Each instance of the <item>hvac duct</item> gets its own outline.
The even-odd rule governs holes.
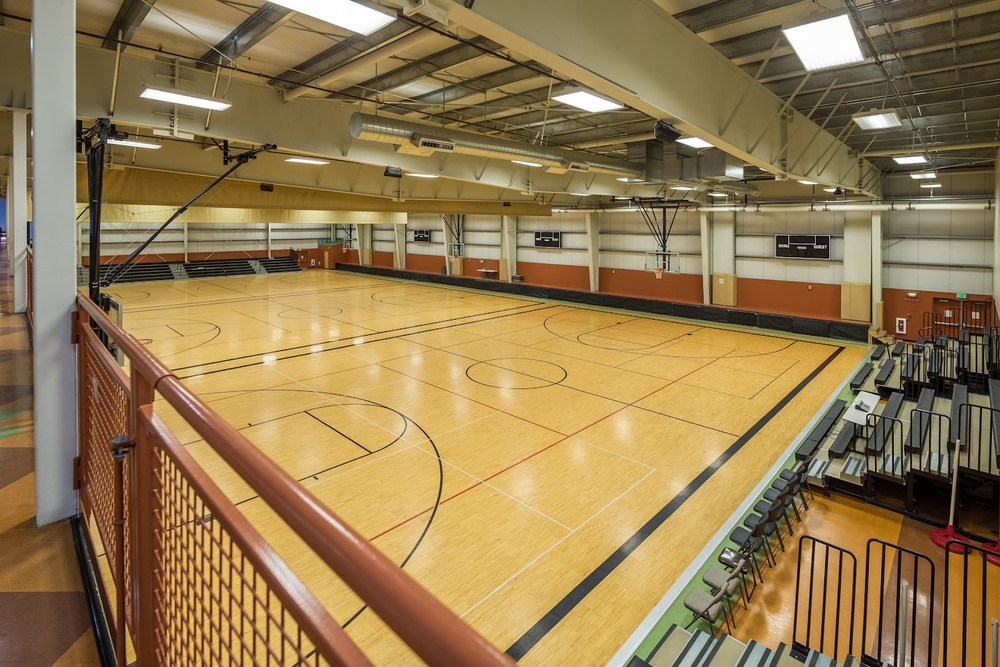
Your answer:
[[[390,118],[355,113],[351,118],[349,127],[352,138],[413,147],[417,139],[436,139],[455,145],[451,152],[480,157],[509,160],[515,159],[536,162],[555,171],[563,173],[575,164],[577,172],[584,170],[578,165],[589,165],[587,171],[636,178],[642,177],[644,170],[642,166],[627,162],[576,151],[565,150],[547,146],[535,146],[519,142]]]

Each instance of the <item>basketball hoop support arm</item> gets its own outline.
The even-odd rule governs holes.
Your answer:
[[[228,142],[224,142],[223,154],[224,158],[224,165],[233,162],[231,167],[176,211],[144,242],[121,264],[117,266],[105,280],[102,286],[107,287],[111,285],[124,274],[141,252],[147,248],[168,226],[201,198],[229,176],[237,169],[256,157],[258,153],[264,152],[276,148],[276,144],[268,144],[248,150],[238,155],[230,157],[228,153]]]

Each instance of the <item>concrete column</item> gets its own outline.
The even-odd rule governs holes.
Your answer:
[[[22,313],[27,311],[27,146],[27,112],[15,110],[12,114],[12,154],[10,162],[7,196],[10,203],[7,220],[8,240],[8,254],[13,282],[13,312]]]
[[[183,260],[186,264],[189,260],[189,223],[187,222],[182,223],[183,235],[183,239],[182,243],[183,247]],[[268,255],[270,258],[270,247],[268,247]]]
[[[34,398],[36,521],[41,526],[77,514],[77,497],[73,487],[73,460],[77,453],[77,394],[75,350],[71,340],[71,315],[75,309],[76,294],[74,233],[76,177],[75,146],[76,71],[76,0],[33,0],[31,32],[32,50],[32,91],[34,274]]]
[[[510,281],[511,277],[517,274],[517,217],[505,215],[501,217],[501,228],[500,251],[501,258],[499,270],[501,280]]]
[[[368,224],[356,224],[358,242],[359,258],[359,265],[368,266],[372,265],[373,256],[372,251],[372,225]]]
[[[993,273],[992,292],[995,302],[1000,296],[1000,210],[995,206],[994,211],[993,254]],[[997,161],[994,167],[994,202],[999,201],[996,199],[1000,194],[1000,150],[998,150]]]
[[[864,212],[844,212],[843,280],[841,284],[841,318],[863,322],[871,316],[871,269],[872,253],[871,249],[872,237],[870,228],[871,222],[871,214]]]
[[[266,243],[266,251],[268,260],[273,258],[272,245],[272,223],[270,222],[265,223]],[[331,228],[331,241],[334,237],[334,234]]]
[[[586,220],[587,240],[588,261],[590,284],[590,290],[593,292],[598,292],[600,288],[599,282],[600,256],[600,218],[598,214],[586,213],[585,216]]]
[[[454,263],[450,254],[451,245],[457,241],[455,234],[453,233],[454,223],[453,216],[449,216],[441,215],[444,242],[443,245],[443,256],[445,261],[446,271],[448,275],[454,274],[454,264],[457,263],[461,267],[461,258]],[[459,270],[458,275],[462,274]]]
[[[393,226],[394,234],[394,267],[399,270],[405,270],[406,266],[406,238],[407,226],[404,224],[396,224]]]
[[[700,236],[703,291],[703,304],[711,304],[711,282],[713,250],[712,237],[712,217],[714,214],[707,212],[700,212]]]
[[[720,213],[712,215],[712,303],[717,305],[734,306],[738,304],[737,291],[737,282],[735,258],[735,242],[736,212],[724,215]]]
[[[882,318],[882,306],[883,302],[882,287],[882,275],[883,271],[882,256],[883,248],[881,211],[873,211],[871,215],[871,276],[872,324],[877,327],[886,328]]]

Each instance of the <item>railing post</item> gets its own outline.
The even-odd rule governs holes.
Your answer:
[[[150,410],[154,395],[154,387],[133,368],[131,375],[131,403],[129,413],[130,430],[135,434],[135,451],[132,482],[130,489],[132,493],[130,519],[131,534],[135,536],[132,567],[133,608],[135,617],[134,637],[136,656],[139,665],[155,665],[155,577],[157,572],[155,556],[159,552],[155,539],[154,520],[157,509],[156,500],[155,472],[156,460],[151,450],[147,430],[139,425],[138,411],[145,409]]]
[[[998,642],[998,626],[1000,623],[997,619],[992,619],[991,625],[992,633],[992,654],[991,663],[992,667],[998,667],[998,662],[1000,662],[1000,642]]]
[[[114,506],[115,514],[114,519],[116,548],[115,553],[117,578],[115,582],[117,607],[115,629],[115,652],[118,666],[127,665],[126,643],[127,621],[126,617],[125,562],[125,456],[135,443],[134,438],[124,435],[111,439],[110,447],[115,463],[115,472],[114,489],[115,495]]]

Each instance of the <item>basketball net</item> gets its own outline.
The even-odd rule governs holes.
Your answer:
[[[656,279],[662,279],[663,274],[665,269],[661,268],[655,268],[653,269],[655,276]]]

